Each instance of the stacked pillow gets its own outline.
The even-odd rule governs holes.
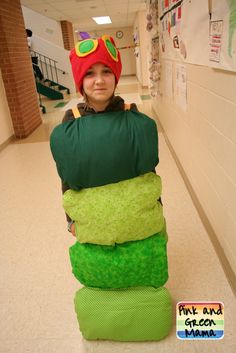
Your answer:
[[[70,249],[70,258],[74,275],[85,287],[76,292],[75,307],[82,335],[87,339],[106,339],[122,341],[135,341],[158,340],[166,336],[170,331],[172,318],[171,299],[167,289],[163,287],[168,278],[167,251],[167,232],[160,199],[161,193],[161,179],[153,172],[158,161],[158,145],[156,124],[153,120],[141,113],[129,111],[123,111],[88,116],[64,123],[55,128],[51,136],[51,149],[57,165],[58,172],[63,181],[72,188],[63,194],[63,205],[66,212],[75,222],[77,242]]]

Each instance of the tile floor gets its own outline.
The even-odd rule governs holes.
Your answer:
[[[1,235],[0,260],[0,353],[7,353],[155,353],[231,353],[236,352],[236,320],[236,305],[234,296],[206,232],[201,222],[160,130],[159,133],[160,163],[156,169],[163,181],[163,193],[164,211],[167,221],[169,237],[168,249],[170,278],[167,284],[173,298],[173,311],[176,302],[185,300],[198,301],[223,301],[225,305],[225,337],[218,341],[181,341],[176,338],[175,325],[167,338],[159,342],[131,343],[124,343],[104,341],[86,341],[81,336],[73,309],[73,296],[79,285],[71,273],[68,252],[69,247],[75,241],[66,230],[66,224],[61,202],[60,182],[50,152],[48,138],[54,126],[60,122],[64,113],[63,108],[54,108],[58,102],[44,101],[48,112],[43,117],[43,124],[28,138],[11,144],[0,153],[0,191],[2,207],[0,213]],[[148,92],[140,88],[135,78],[122,78],[117,91],[122,95],[132,95],[138,99],[139,109],[151,116],[151,102],[147,97],[142,100],[139,95],[147,96]],[[77,97],[65,97],[66,102]]]

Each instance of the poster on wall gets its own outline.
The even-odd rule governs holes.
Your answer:
[[[210,25],[209,64],[212,67],[219,68],[227,70],[236,71],[236,0],[212,0],[211,5],[211,18]]]
[[[166,59],[181,59],[183,62],[202,65],[208,65],[209,59],[209,16],[208,1],[204,0],[159,0],[159,20],[160,40],[162,57]]]

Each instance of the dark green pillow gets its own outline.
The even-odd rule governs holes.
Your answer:
[[[69,249],[71,263],[73,273],[78,280],[83,284],[89,287],[112,288],[123,288],[135,286],[152,286],[157,288],[165,284],[168,278],[167,249],[166,251],[167,239],[167,235],[165,226],[161,233],[159,233],[143,240],[132,241],[121,244],[117,244],[113,246],[109,246],[90,244],[82,244],[78,242]]]
[[[157,127],[154,120],[141,113],[132,111],[119,111],[86,116],[60,124],[53,131],[50,138],[51,151],[56,162],[58,172],[63,182],[69,185],[70,188],[76,190],[113,183],[138,176],[154,170],[158,162],[158,142]]]

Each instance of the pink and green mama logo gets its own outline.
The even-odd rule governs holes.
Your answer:
[[[224,336],[224,304],[221,302],[178,302],[176,306],[176,332],[177,338],[184,340],[190,339],[192,340],[201,339],[205,340],[206,339],[211,340],[222,339]]]

